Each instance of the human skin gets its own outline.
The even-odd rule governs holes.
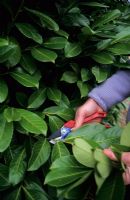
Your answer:
[[[86,101],[86,102],[77,109],[75,116],[75,123],[76,121],[74,128],[73,126],[73,130],[74,130],[80,127],[82,124],[85,118],[95,113],[96,112],[100,112],[104,111],[96,102],[96,101],[90,98]],[[122,156],[121,159],[126,166],[126,169],[124,173],[123,172],[123,176],[124,184],[126,185],[130,184],[130,152],[124,152],[123,154],[122,152]],[[105,149],[104,151],[103,149],[104,154],[112,160],[117,160],[113,152],[109,149]],[[102,119],[100,118],[97,119],[92,121],[93,122],[101,122]]]

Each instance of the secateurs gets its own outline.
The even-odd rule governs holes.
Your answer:
[[[75,122],[74,120],[69,120],[71,121],[66,122],[63,126],[49,137],[49,142],[53,144],[55,144],[57,141],[64,140],[68,135],[69,134],[71,133],[73,126],[74,128]],[[105,118],[107,114],[106,112],[97,112],[85,118],[83,123],[82,125],[86,123],[90,123],[95,119]]]

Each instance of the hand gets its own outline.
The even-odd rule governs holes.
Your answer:
[[[130,152],[125,152],[123,153],[122,154],[121,159],[124,164],[126,165],[126,169],[124,173],[123,174],[123,178],[125,186],[126,185],[130,184]],[[104,154],[110,158],[111,160],[115,160],[116,161],[117,160],[116,157],[113,152],[109,149],[105,149],[104,152]]]
[[[77,109],[75,117],[75,127],[74,125],[73,129],[77,129],[78,128],[82,125],[85,118],[95,113],[96,112],[103,112],[103,110],[94,100],[90,98],[91,99],[89,99],[81,106]],[[93,122],[101,122],[102,118],[98,118],[92,121]]]

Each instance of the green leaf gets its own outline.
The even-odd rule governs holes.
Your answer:
[[[26,73],[22,72],[20,72],[15,70],[11,72],[10,73],[11,77],[12,77],[22,85],[26,87],[34,87],[38,88],[39,87],[39,83],[37,79],[37,78],[34,77]]]
[[[81,97],[81,98],[86,97],[89,91],[89,89],[90,89],[88,84],[81,81],[79,81],[78,80],[77,85],[80,91]]]
[[[47,175],[45,179],[45,184],[47,184],[55,187],[59,187],[64,186],[73,182],[85,175],[86,173],[90,173],[90,170],[86,169],[86,170],[82,168],[80,169],[72,168],[66,167],[68,168],[60,168],[50,171]]]
[[[17,153],[11,161],[10,163],[9,172],[9,181],[11,184],[15,185],[17,184],[23,180],[26,169],[27,163],[25,162],[26,154],[25,150],[23,147],[21,150],[17,152]]]
[[[108,8],[110,6],[107,6],[107,5],[96,2],[81,2],[80,5],[86,6],[95,7]]]
[[[50,168],[52,170],[56,169],[65,168],[74,169],[72,168],[78,169],[82,169],[80,168],[85,169],[86,169],[84,166],[77,162],[77,161],[74,157],[73,155],[66,155],[68,156],[63,156],[61,157],[56,159],[52,164]]]
[[[18,121],[21,119],[20,113],[18,112],[16,108],[10,107],[9,107],[5,109],[4,112],[4,116],[7,121],[7,122]]]
[[[70,134],[69,134],[65,140],[65,142],[69,143],[73,143],[74,139],[79,138],[77,137],[85,138],[89,140],[90,139],[95,139],[93,138],[100,134],[103,135],[103,133],[104,133],[106,129],[103,125],[99,124],[85,124],[85,125],[74,131]]]
[[[112,21],[117,18],[120,17],[121,13],[121,11],[117,9],[110,11],[105,14],[99,18],[97,19],[99,20],[95,21],[94,27],[98,27],[102,25]]]
[[[45,43],[44,41],[44,46],[51,49],[63,49],[65,46],[67,42],[67,39],[63,37],[53,37],[49,38]]]
[[[59,106],[52,106],[43,110],[43,114],[47,115],[48,116],[54,116],[52,115],[56,116],[54,115],[58,116],[63,119],[67,121],[73,118],[74,116],[74,110],[72,110],[72,109],[67,107],[67,108]]]
[[[17,109],[21,116],[21,120],[19,122],[22,127],[26,130],[31,133],[40,134],[46,135],[47,130],[47,126],[44,120],[36,114],[30,111],[29,111],[22,109]]]
[[[97,187],[96,192],[97,195],[104,182],[106,178],[105,178],[101,176],[100,176],[98,172],[97,173],[95,169],[95,173],[94,176]]]
[[[97,196],[96,195],[96,200],[104,200],[104,196],[106,200],[124,200],[125,196],[125,187],[122,179],[122,175],[121,173],[123,172],[116,171],[116,173],[115,174],[111,174],[108,179],[107,178],[100,190]]]
[[[5,190],[10,186],[9,180],[8,177],[9,170],[7,166],[2,164],[1,162],[0,164],[0,191]]]
[[[49,16],[42,13],[38,11],[26,8],[25,7],[26,10],[38,17],[39,17],[41,22],[44,27],[45,25],[48,29],[52,30],[57,31],[59,30],[59,27],[57,23],[50,17]]]
[[[109,47],[107,50],[115,54],[116,55],[126,55],[130,54],[130,47],[129,49],[130,45],[129,43],[120,43],[122,44],[118,43],[114,45]]]
[[[8,95],[8,87],[6,83],[3,79],[0,79],[0,103],[4,102],[6,99]]]
[[[100,83],[107,79],[108,71],[106,69],[96,66],[94,67],[92,67],[92,73],[95,77],[97,82]]]
[[[43,139],[41,139],[35,143],[32,150],[31,156],[29,160],[28,167],[28,171],[32,171],[36,170],[44,164],[48,159],[50,154],[50,150],[51,150],[49,142],[45,139],[41,140]]]
[[[106,49],[107,47],[111,45],[111,43],[112,39],[104,39],[106,40],[102,40],[97,43],[97,49],[101,51],[102,50]],[[107,50],[108,50],[108,49],[107,48]]]
[[[130,121],[125,127],[123,130],[122,135],[121,133],[120,144],[123,145],[130,147],[130,139],[129,135],[130,125]]]
[[[28,108],[38,108],[39,107],[45,102],[46,98],[46,88],[42,89],[36,90],[34,93],[33,92],[29,98],[28,103]]]
[[[51,160],[52,162],[59,158],[61,158],[61,157],[70,155],[69,151],[63,142],[57,142],[53,147],[51,156]]]
[[[97,62],[101,64],[112,64],[114,61],[114,56],[111,54],[105,52],[101,52],[99,53],[98,51],[97,53],[92,55],[92,58]]]
[[[85,175],[85,174],[90,172],[90,170],[89,170],[82,165],[81,165],[75,160],[73,156],[69,155],[70,156],[63,156],[55,160],[51,166],[51,170],[47,175],[45,179],[45,184],[48,184],[52,186],[60,187],[68,184],[73,182],[81,177]]]
[[[98,149],[95,149],[94,153],[94,157],[97,163],[96,166],[96,168],[101,177],[105,178],[109,176],[111,171],[111,163],[109,158],[104,154],[102,150],[97,148]]]
[[[114,38],[112,42],[112,44],[119,42],[121,42],[125,40],[130,39],[130,26],[129,26],[125,28],[124,28],[118,33],[114,36]]]
[[[16,23],[16,26],[19,31],[25,36],[28,38],[29,38],[40,44],[42,44],[43,40],[41,35],[40,35],[35,27],[28,23]]]
[[[68,83],[74,83],[78,81],[78,77],[76,73],[71,71],[67,71],[65,72],[64,72],[60,80],[63,81],[64,81]]]
[[[2,38],[0,38],[0,47],[5,46],[7,46],[9,44],[9,40]]]
[[[78,162],[87,167],[94,168],[95,166],[95,160],[93,155],[92,148],[86,141],[80,138],[78,138],[74,140],[73,151],[74,156]]]
[[[53,133],[63,126],[64,123],[63,120],[62,121],[59,117],[55,116],[49,116],[49,126],[52,133]]]
[[[67,45],[66,43],[64,51],[65,53],[65,57],[69,58],[77,56],[81,53],[82,50],[80,45],[78,44],[80,43],[73,43],[67,42]]]
[[[48,200],[47,195],[44,191],[41,186],[34,182],[29,183],[28,185],[24,186],[22,186],[23,192],[24,190],[25,198],[27,200]]]
[[[2,152],[6,150],[9,146],[11,142],[13,134],[13,123],[11,122],[12,123],[8,123],[5,119],[1,113],[0,118],[0,125],[1,129],[0,134],[0,152]]]
[[[62,36],[66,38],[67,40],[69,36],[69,34],[63,30],[59,29],[60,30],[56,31],[56,35],[57,34],[60,36]]]
[[[41,62],[51,62],[55,63],[56,57],[57,59],[57,54],[53,51],[40,47],[36,47],[38,48],[32,48],[31,53],[33,57],[37,60]]]
[[[61,91],[56,88],[47,88],[47,95],[49,99],[53,101],[57,104],[59,104],[60,103],[62,94]]]
[[[22,56],[20,62],[21,65],[24,69],[25,70],[30,74],[32,74],[30,75],[34,74],[35,70],[36,72],[37,67],[35,63],[35,61],[32,56],[25,54],[23,55]]]
[[[87,36],[91,36],[95,34],[97,32],[93,31],[88,25],[84,27],[81,29],[81,30],[83,34],[83,35]]]
[[[83,82],[90,80],[91,76],[90,75],[90,71],[89,70],[85,68],[81,68],[81,78]]]
[[[0,46],[0,63],[6,62],[6,64],[8,67],[12,67],[19,63],[21,56],[21,51],[20,47],[18,43],[15,39],[9,39],[8,41],[8,45],[2,46]]]
[[[5,196],[4,199],[7,200],[21,200],[22,199],[21,192],[21,187],[20,187],[16,189],[15,189],[10,193]]]

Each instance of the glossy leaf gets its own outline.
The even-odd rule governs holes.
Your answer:
[[[81,68],[81,78],[83,82],[87,81],[91,78],[90,71],[89,70],[85,68]]]
[[[12,122],[8,123],[5,119],[1,113],[0,118],[0,125],[1,129],[0,134],[0,152],[2,152],[6,150],[9,146],[11,142],[13,134],[13,124]]]
[[[53,133],[62,127],[64,123],[65,122],[58,117],[56,116],[49,116],[49,126],[52,133]]]
[[[86,97],[89,91],[89,85],[88,84],[81,81],[79,81],[78,80],[77,85],[80,91],[81,98],[84,97]]]
[[[81,2],[80,5],[93,7],[97,7],[106,8],[110,6],[107,6],[107,5],[96,2]]]
[[[71,183],[85,175],[87,173],[89,173],[89,170],[82,169],[78,169],[72,168],[74,169],[66,168],[61,168],[59,169],[60,168],[53,170],[48,173],[45,179],[45,184],[51,185],[52,186],[59,187],[64,186]]]
[[[63,168],[71,168],[69,169],[73,168],[71,169],[76,168],[74,169],[78,168],[77,169],[83,168],[81,169],[86,169],[84,166],[77,162],[77,161],[74,157],[73,155],[65,155],[67,156],[62,156],[56,159],[52,164],[50,168],[51,170]]]
[[[129,133],[130,127],[130,123],[128,123],[123,130],[122,135],[121,133],[120,144],[122,145],[126,145],[124,146],[130,147],[130,142]]]
[[[114,62],[114,58],[113,55],[105,52],[102,52],[94,54],[93,53],[92,57],[95,61],[101,64],[112,64]]]
[[[0,79],[0,103],[4,102],[6,99],[8,95],[8,87],[6,82],[2,79]]]
[[[95,149],[94,153],[94,157],[97,163],[96,166],[96,168],[101,177],[105,178],[109,176],[111,171],[111,166],[110,159],[104,154],[102,150],[97,148],[98,149]]]
[[[68,83],[74,83],[78,81],[78,78],[76,73],[71,71],[67,71],[65,72],[64,72],[61,78],[61,81],[64,81]]]
[[[63,119],[67,121],[73,118],[74,116],[74,110],[72,110],[72,109],[67,107],[67,108],[60,106],[52,106],[43,110],[43,113],[48,116],[54,116],[52,115],[56,116],[54,115],[58,116]]]
[[[125,191],[125,187],[123,182],[121,173],[119,172],[115,172],[117,173],[113,174],[107,179],[106,180],[99,192],[97,196],[96,195],[96,200],[104,200],[104,195],[106,200],[124,200]]]
[[[100,83],[107,79],[108,71],[103,68],[96,66],[94,67],[92,67],[92,72],[95,77],[97,82]]]
[[[28,100],[28,108],[38,108],[39,107],[45,102],[46,98],[46,89],[40,89],[38,90],[31,94],[31,95]]]
[[[115,43],[124,41],[126,39],[130,39],[130,27],[129,26],[123,29],[118,33],[114,36],[114,38],[112,42],[114,44]]]
[[[65,145],[64,143],[59,141],[59,142],[56,143],[53,147],[51,156],[51,160],[52,162],[59,158],[61,158],[61,157],[70,155],[69,151]]]
[[[36,114],[30,111],[29,111],[22,109],[18,109],[18,112],[20,112],[21,118],[21,120],[19,122],[22,127],[26,130],[31,133],[40,134],[46,135],[47,130],[47,126],[44,120]]]
[[[120,10],[116,9],[114,10],[113,10],[109,12],[108,12],[105,14],[95,22],[94,26],[97,27],[107,23],[119,17],[121,14]]]
[[[129,44],[127,43],[120,43],[122,44],[118,43],[114,45],[109,47],[107,50],[115,54],[116,55],[123,55],[124,54],[125,55],[130,54]]]
[[[28,38],[29,38],[40,44],[42,44],[43,40],[42,37],[38,32],[35,27],[28,23],[16,23],[16,26],[19,31],[25,36]]]
[[[78,162],[86,166],[87,167],[94,168],[95,166],[95,160],[93,155],[92,148],[85,140],[79,138],[78,140],[78,138],[74,140],[73,151],[74,156]]]
[[[40,140],[35,143],[32,150],[31,156],[29,160],[28,167],[28,171],[32,171],[36,170],[40,167],[48,160],[50,153],[51,150],[49,142],[45,139],[44,140]]]
[[[34,58],[29,55],[23,54],[25,55],[22,55],[20,62],[21,65],[24,69],[25,70],[30,74],[32,74],[30,75],[34,74],[35,70],[36,72],[37,67],[34,59],[32,59]]]
[[[65,46],[67,42],[67,39],[63,37],[52,37],[48,39],[48,40],[44,42],[44,46],[51,49],[63,49]]]
[[[62,95],[61,91],[55,88],[47,88],[47,95],[49,99],[53,101],[57,104],[59,104],[61,100],[61,95]]]
[[[67,40],[69,36],[69,34],[68,33],[61,29],[60,28],[57,32],[56,30],[56,34],[59,34],[57,35],[62,36],[66,38]]]
[[[21,200],[22,199],[21,192],[21,187],[18,188],[13,190],[12,192],[8,194],[4,197],[5,199],[6,200]]]
[[[22,85],[26,87],[34,87],[38,88],[39,86],[39,81],[34,77],[28,74],[23,72],[14,71],[10,73],[11,76]]]
[[[4,112],[4,116],[7,121],[7,122],[18,121],[21,119],[20,113],[18,112],[16,108],[10,107],[9,107],[5,109]]]
[[[97,49],[100,50],[100,51],[105,49],[111,45],[111,43],[112,39],[104,39],[106,40],[101,40],[101,41],[97,43]],[[107,48],[107,50],[108,50],[108,49]]]
[[[0,47],[5,46],[7,46],[9,44],[9,40],[4,38],[0,38]]]
[[[81,30],[83,34],[83,35],[87,36],[91,36],[95,34],[96,32],[93,30],[87,25],[88,26],[83,27]]]
[[[8,67],[12,67],[19,63],[21,56],[21,51],[20,47],[18,43],[15,39],[9,39],[8,45],[4,46],[1,46],[0,49],[0,63],[6,62],[6,64]]]
[[[38,17],[40,18],[42,25],[47,27],[47,28],[51,30],[58,31],[59,29],[59,27],[57,23],[50,17],[49,16],[42,13],[36,10],[26,8],[26,10]]]
[[[0,164],[0,191],[5,190],[10,186],[9,180],[8,177],[9,170],[7,166],[2,164],[1,162]]]
[[[22,148],[14,157],[11,161],[9,171],[9,181],[12,185],[16,185],[17,184],[21,181],[23,180],[27,165],[26,161],[25,163],[26,153],[24,148]]]
[[[57,59],[57,54],[53,51],[40,47],[36,47],[38,48],[33,48],[31,51],[32,56],[37,60],[43,62],[51,62],[55,63],[56,57]]]
[[[100,124],[87,124],[74,131],[72,132],[74,133],[69,134],[65,140],[65,142],[69,143],[73,143],[74,139],[79,138],[77,137],[85,138],[89,140],[90,139],[92,139],[98,135],[100,134],[104,135],[103,134],[105,131],[106,130],[104,126]]]
[[[65,52],[65,57],[69,58],[77,56],[81,53],[82,50],[79,44],[77,43],[73,43],[67,42],[67,43],[64,50]]]
[[[41,200],[39,199],[44,200],[48,200],[46,193],[44,191],[41,186],[34,182],[32,182],[26,185],[27,186],[22,186],[22,188],[24,192],[25,196],[25,200]]]

